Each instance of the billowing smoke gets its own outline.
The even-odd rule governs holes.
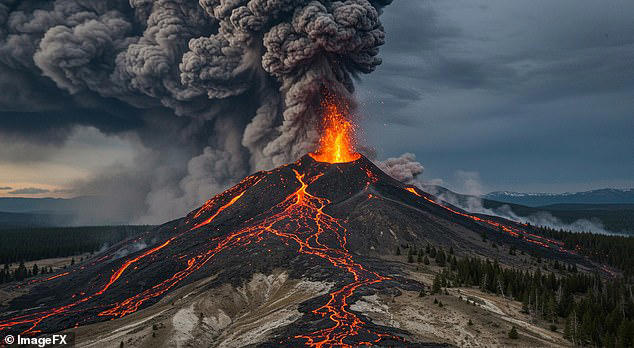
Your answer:
[[[392,158],[388,158],[387,160],[377,163],[379,168],[392,177],[404,183],[413,185],[420,186],[419,178],[422,174],[424,170],[423,165],[416,160],[416,156],[411,153],[405,153],[398,157]]]
[[[126,137],[138,144],[137,164],[133,167],[106,168],[98,177],[75,185],[79,193],[110,194],[117,215],[123,206],[130,215],[122,218],[145,222],[159,222],[182,214],[250,172],[286,163],[314,149],[317,139],[320,90],[325,86],[333,93],[349,98],[353,90],[353,77],[361,73],[369,73],[379,64],[378,49],[384,42],[384,33],[379,18],[380,10],[392,0],[209,0],[189,1],[167,0],[23,0],[3,0],[0,4],[0,87],[7,92],[0,95],[0,133],[6,137],[28,138],[56,146],[77,125],[96,127],[104,133]],[[121,193],[128,196],[126,204],[116,202]]]

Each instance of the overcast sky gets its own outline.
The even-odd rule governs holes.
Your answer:
[[[382,51],[383,63],[375,73],[363,78],[358,90],[364,103],[366,136],[384,158],[410,150],[425,166],[425,180],[439,178],[455,188],[461,189],[465,171],[480,177],[483,190],[556,191],[582,190],[605,187],[634,187],[634,20],[634,1],[550,0],[515,1],[494,0],[478,1],[397,1],[384,12],[383,19],[388,39]]]
[[[375,147],[382,158],[413,152],[425,167],[424,181],[441,180],[445,185],[461,191],[473,190],[464,183],[477,181],[482,191],[503,190],[564,192],[606,187],[634,187],[634,2],[630,0],[598,1],[594,0],[468,1],[445,0],[440,1],[396,0],[384,12],[382,19],[387,32],[387,43],[382,49],[383,66],[357,83],[366,142]],[[90,127],[78,127],[63,141],[51,143],[7,137],[0,138],[0,196],[64,196],[66,188],[74,182],[93,176],[102,168],[119,163],[132,163],[136,145],[123,135],[105,135]]]

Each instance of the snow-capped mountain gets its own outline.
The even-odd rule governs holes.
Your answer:
[[[504,202],[532,206],[541,206],[553,204],[634,204],[634,189],[619,189],[608,188],[582,192],[568,193],[525,193],[505,191],[498,191],[489,193],[483,196],[483,198]]]

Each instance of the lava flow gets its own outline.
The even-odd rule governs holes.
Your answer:
[[[223,273],[228,268],[244,270],[240,281],[262,270],[245,268],[245,259],[253,255],[248,264],[265,268],[268,258],[276,253],[289,254],[302,259],[286,263],[275,261],[273,267],[285,267],[309,278],[313,269],[318,268],[331,278],[322,278],[335,285],[335,289],[326,296],[313,299],[314,307],[305,308],[301,325],[288,327],[275,341],[288,346],[306,345],[315,347],[373,345],[404,345],[404,339],[396,334],[396,329],[376,326],[349,309],[361,290],[373,292],[393,284],[407,286],[396,277],[390,278],[384,275],[393,272],[377,262],[370,268],[354,242],[348,247],[348,240],[385,238],[379,228],[358,234],[359,225],[349,219],[360,197],[390,197],[394,211],[402,206],[412,207],[412,197],[420,205],[441,207],[451,215],[433,207],[434,219],[454,221],[467,219],[522,239],[530,243],[565,252],[561,242],[546,239],[509,224],[504,224],[488,217],[469,214],[438,203],[430,196],[391,178],[354,150],[354,126],[346,118],[347,110],[326,97],[322,134],[318,151],[295,162],[268,172],[260,172],[246,178],[235,186],[207,201],[200,209],[184,218],[155,229],[147,235],[127,241],[124,247],[134,244],[144,238],[153,240],[152,246],[120,258],[114,257],[122,246],[115,246],[104,255],[85,265],[42,280],[51,285],[52,293],[34,284],[32,298],[50,298],[49,305],[40,307],[16,306],[22,314],[11,318],[0,314],[0,332],[23,333],[54,332],[85,324],[123,317],[156,303],[171,290],[213,275],[218,277],[218,286],[232,280],[236,271]],[[401,238],[420,238],[410,232],[398,238],[390,228],[395,241]],[[74,295],[67,296],[66,286],[72,287]],[[348,232],[355,227],[355,235]]]
[[[521,238],[527,242],[547,248],[554,247],[561,252],[572,254],[576,252],[563,248],[564,243],[531,233],[521,229],[505,224],[489,219],[482,218],[471,214],[460,212],[445,205],[439,203],[419,193],[415,187],[406,187],[405,189],[417,196],[422,198],[428,202],[438,206],[452,213],[466,218],[479,223],[483,223],[517,238]]]
[[[291,194],[262,214],[242,222],[227,234],[210,239],[210,248],[191,254],[182,254],[177,258],[186,260],[185,267],[171,276],[134,295],[110,304],[94,304],[127,274],[137,269],[134,265],[164,251],[184,237],[185,233],[204,233],[216,229],[214,222],[219,215],[240,202],[246,191],[260,182],[262,174],[246,178],[242,183],[209,201],[190,219],[186,221],[191,227],[123,262],[97,290],[65,305],[35,313],[27,314],[0,322],[0,331],[12,328],[22,328],[24,334],[40,332],[37,328],[43,321],[55,316],[67,316],[79,313],[90,302],[89,310],[103,308],[97,315],[101,317],[121,318],[138,310],[147,302],[164,294],[199,270],[219,253],[234,248],[260,242],[265,238],[282,238],[286,245],[296,245],[300,254],[309,255],[325,260],[345,274],[342,279],[350,278],[340,289],[332,292],[324,305],[312,311],[314,315],[328,319],[334,323],[331,327],[287,338],[292,341],[302,341],[307,345],[316,347],[331,346],[371,345],[388,338],[392,341],[400,341],[400,337],[370,330],[362,319],[348,309],[350,299],[360,287],[372,285],[390,279],[367,269],[355,260],[347,248],[347,230],[342,221],[328,214],[325,210],[331,202],[327,199],[309,193],[310,185],[319,180],[324,173],[304,173],[292,168],[297,187]],[[362,157],[354,151],[352,145],[352,124],[344,118],[335,104],[325,105],[324,130],[318,153],[310,155],[319,162],[338,163],[354,161]],[[206,214],[211,214],[208,218],[202,219]]]

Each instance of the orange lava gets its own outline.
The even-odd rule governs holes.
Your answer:
[[[343,110],[331,98],[326,98],[326,100],[322,105],[324,112],[322,123],[322,132],[317,152],[308,154],[318,162],[339,163],[351,162],[359,159],[361,155],[355,151],[354,144],[354,125],[347,119]]]
[[[243,221],[235,220],[233,229],[210,239],[207,246],[192,253],[174,255],[182,264],[182,268],[165,279],[121,301],[90,307],[89,311],[98,310],[99,317],[119,318],[135,312],[143,305],[174,288],[215,258],[219,253],[261,242],[266,238],[279,238],[299,253],[322,259],[341,271],[341,285],[330,293],[326,303],[311,311],[314,316],[328,320],[330,325],[318,325],[321,329],[287,338],[295,345],[303,344],[314,347],[344,347],[363,345],[379,345],[391,342],[403,342],[402,338],[374,330],[360,317],[349,309],[349,305],[356,291],[360,288],[383,282],[390,279],[364,267],[347,248],[348,231],[344,221],[329,214],[326,208],[332,203],[326,198],[312,194],[310,188],[323,174],[309,175],[293,168],[294,177],[290,176],[294,191],[262,214]],[[264,174],[257,174],[245,179],[239,184],[210,200],[185,222],[190,227],[172,236],[160,244],[135,255],[122,262],[103,283],[87,294],[80,293],[78,299],[66,305],[26,314],[0,322],[0,331],[18,326],[26,333],[38,333],[41,322],[54,316],[78,316],[86,310],[77,306],[86,303],[111,290],[113,284],[124,282],[122,275],[136,270],[132,265],[147,257],[157,257],[170,243],[191,233],[205,233],[218,226],[214,221],[231,207],[244,204],[241,200],[247,190],[260,183]],[[410,193],[449,212],[547,248],[557,248],[563,252],[574,253],[563,248],[562,243],[532,234],[519,228],[492,220],[462,212],[436,202],[413,187],[403,187]],[[368,186],[379,179],[366,170]],[[203,214],[209,217],[200,222]]]

